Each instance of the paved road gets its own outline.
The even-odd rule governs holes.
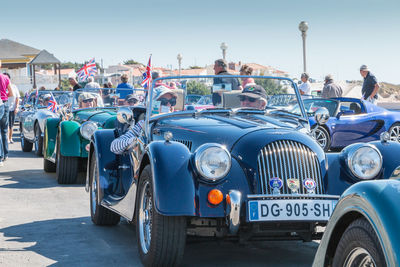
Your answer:
[[[45,174],[42,169],[43,159],[35,157],[33,153],[25,153],[21,151],[19,142],[11,145],[10,157],[0,169],[0,266],[46,266],[50,265],[63,266],[140,266],[140,261],[138,257],[134,226],[123,221],[116,227],[101,227],[93,225],[90,219],[88,194],[85,192],[83,184],[63,186],[58,185],[53,174]],[[310,266],[317,248],[318,243],[286,242],[265,242],[242,246],[234,243],[213,241],[198,243],[188,243],[186,247],[183,266]]]

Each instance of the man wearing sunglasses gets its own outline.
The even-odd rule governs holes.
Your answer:
[[[80,94],[78,100],[79,104],[79,108],[89,108],[96,107],[97,105],[96,98],[93,94],[85,92],[84,92]]]
[[[267,95],[265,90],[262,86],[254,84],[255,85],[249,85],[245,87],[240,95],[238,95],[242,107],[254,108],[262,110],[266,108],[267,102]]]
[[[128,94],[130,95],[127,95],[125,99],[125,103],[124,104],[128,106],[134,106],[138,105],[139,101],[139,99],[136,95],[132,94]]]
[[[140,120],[134,127],[130,128],[127,132],[116,139],[112,141],[110,148],[111,152],[118,154],[122,154],[128,148],[130,144],[132,144],[137,137],[141,136],[144,130],[144,120]],[[157,87],[157,93],[153,100],[159,101],[160,103],[159,113],[167,113],[174,112],[174,108],[176,104],[177,94],[172,90],[164,86]]]

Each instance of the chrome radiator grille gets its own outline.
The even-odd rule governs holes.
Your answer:
[[[308,194],[303,185],[303,179],[312,178],[316,183],[315,194],[324,194],[320,165],[316,154],[308,147],[298,142],[289,140],[281,140],[270,143],[261,150],[258,159],[258,167],[261,190],[261,194],[272,194],[273,190],[269,184],[270,179],[274,177],[278,177],[282,179],[283,185],[281,189],[281,194],[291,194],[291,191],[288,187],[287,180],[295,178],[300,180],[299,194]]]

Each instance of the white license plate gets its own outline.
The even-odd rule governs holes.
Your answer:
[[[333,212],[335,206],[338,200],[303,199],[281,199],[275,200],[252,200],[248,202],[249,221],[320,221],[328,221]]]

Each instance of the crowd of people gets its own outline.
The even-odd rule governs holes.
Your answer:
[[[379,85],[376,78],[370,71],[367,65],[362,65],[359,70],[361,75],[363,79],[363,83],[361,92],[362,96],[361,99],[375,104],[378,96]],[[343,96],[343,90],[340,85],[334,82],[332,74],[325,75],[324,84],[321,95],[322,98],[334,98]],[[310,78],[308,73],[301,73],[301,79],[302,83],[300,84],[299,89],[301,95],[311,95],[311,85],[309,81]]]

